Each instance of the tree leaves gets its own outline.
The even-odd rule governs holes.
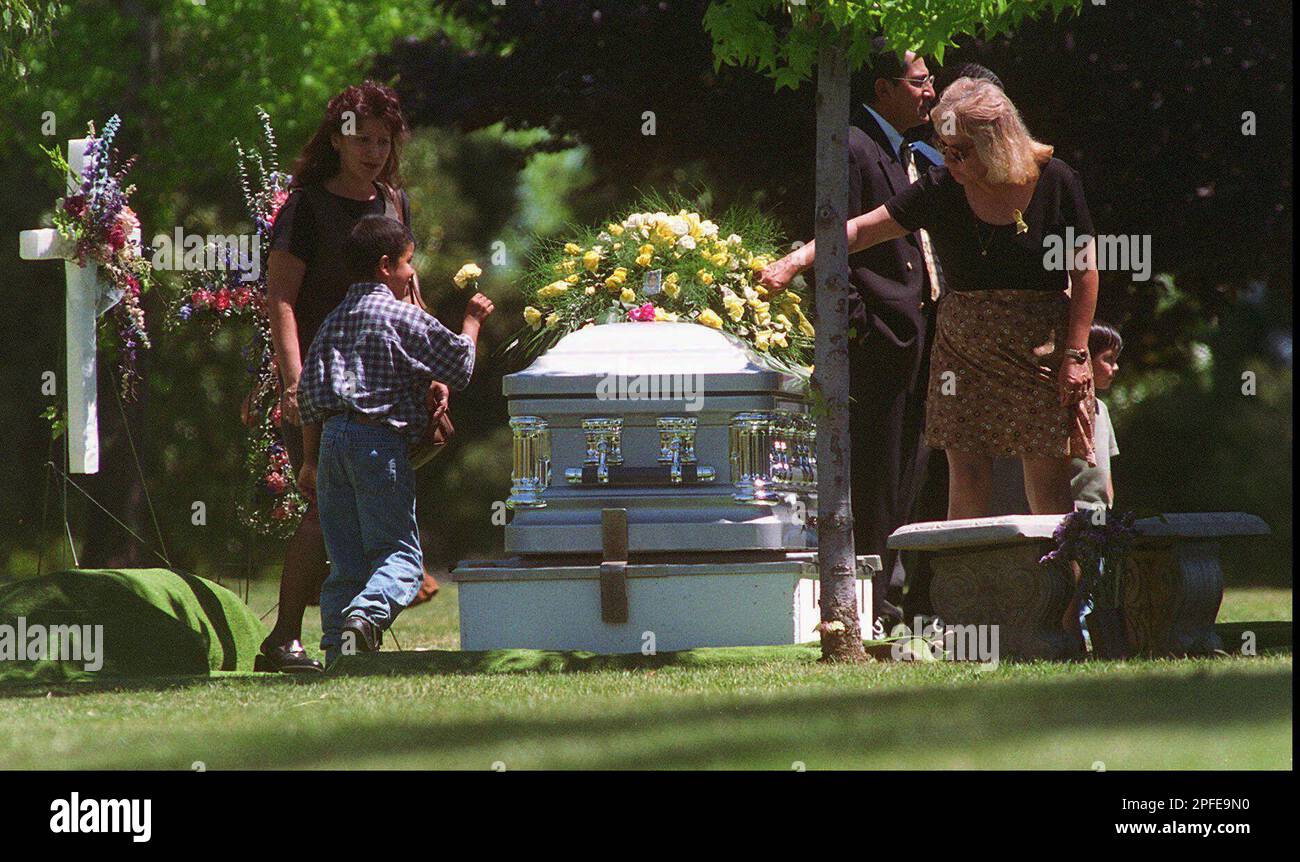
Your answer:
[[[714,0],[704,15],[703,26],[714,42],[715,69],[724,64],[752,67],[773,77],[777,88],[793,87],[810,78],[818,44],[828,30],[849,31],[848,56],[851,70],[861,67],[870,56],[870,40],[881,34],[891,48],[899,52],[913,51],[941,62],[945,50],[957,35],[991,36],[1011,29],[1027,16],[1048,12],[1055,16],[1081,5],[1081,0],[881,0],[869,3],[858,0],[809,0],[795,5],[786,0]]]

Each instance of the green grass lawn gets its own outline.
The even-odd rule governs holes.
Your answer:
[[[854,667],[820,666],[812,649],[757,650],[754,662],[564,673],[432,673],[415,669],[387,676],[341,676],[305,682],[253,674],[103,688],[79,686],[0,693],[0,768],[190,768],[199,761],[208,769],[251,768],[763,768],[986,768],[1137,769],[1170,768],[1291,768],[1291,654],[1198,660],[1006,665],[987,671],[971,665],[875,663]],[[454,649],[457,645],[454,587],[448,586],[432,602],[401,617],[395,634],[404,648]],[[1290,590],[1229,590],[1220,620],[1291,619]],[[260,614],[274,604],[274,583],[254,583],[249,602]],[[313,648],[320,627],[313,608],[305,638]]]
[[[1224,601],[1217,618],[1218,622],[1230,622],[1268,620],[1293,620],[1292,591],[1288,588],[1266,587],[1250,587],[1234,588],[1230,587],[1225,590]]]

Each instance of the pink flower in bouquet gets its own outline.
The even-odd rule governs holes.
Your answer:
[[[138,217],[129,206],[124,206],[117,216],[114,224],[121,225],[128,236],[133,232],[140,228],[140,222]]]
[[[628,310],[628,318],[635,321],[650,322],[654,321],[655,317],[655,309],[653,303],[647,301],[642,306]]]
[[[193,292],[191,298],[191,304],[196,310],[208,307],[213,301],[213,294],[204,288]]]
[[[231,300],[235,309],[243,309],[251,303],[253,298],[253,292],[248,288],[238,288],[231,294]]]
[[[216,294],[213,302],[213,306],[217,311],[224,312],[230,308],[231,300],[230,290],[226,288],[221,288]]]
[[[288,192],[286,189],[275,192],[271,200],[270,210],[268,218],[269,223],[274,224],[279,211],[288,197]]]
[[[288,487],[288,482],[284,476],[278,472],[271,472],[265,478],[265,485],[270,492],[276,495],[283,494]]]
[[[80,218],[84,212],[86,203],[83,195],[80,194],[68,195],[64,200],[63,207],[65,211],[74,218]]]
[[[281,423],[281,410],[278,402],[273,408],[270,415],[273,426],[278,428]]]
[[[107,242],[112,252],[116,253],[126,245],[128,233],[120,221],[115,221],[109,229],[107,236]]]

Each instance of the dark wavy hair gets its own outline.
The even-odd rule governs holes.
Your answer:
[[[374,81],[368,80],[359,85],[349,86],[330,100],[321,123],[302,151],[294,166],[291,186],[296,187],[322,182],[337,173],[340,168],[340,159],[331,142],[331,135],[342,130],[344,111],[352,111],[357,121],[367,117],[378,119],[387,125],[393,143],[388,158],[379,176],[379,181],[393,188],[401,187],[399,164],[401,146],[409,136],[409,128],[402,113],[397,95],[391,88]]]
[[[875,80],[883,78],[893,86],[900,83],[896,80],[904,75],[905,67],[903,61],[895,51],[889,47],[884,37],[878,36],[872,39],[872,53],[863,66],[851,75],[851,90],[871,105],[878,101],[875,91]]]
[[[980,80],[986,80],[1005,91],[1005,87],[1002,81],[992,70],[981,64],[968,61],[950,70],[946,70],[941,76],[942,84],[939,88],[940,92],[960,77],[968,77]]]
[[[1095,357],[1107,350],[1113,349],[1118,357],[1123,348],[1123,340],[1117,328],[1103,321],[1095,320],[1091,327],[1089,337],[1089,354]]]

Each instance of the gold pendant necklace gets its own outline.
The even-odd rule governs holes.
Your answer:
[[[977,234],[980,244],[981,256],[987,256],[987,251],[996,235],[997,225],[989,225],[990,229],[989,239],[985,242],[983,228],[985,223],[976,216],[977,228]],[[1017,208],[1012,208],[1013,221],[1015,228],[1015,234],[1019,236],[1027,233],[1029,228],[1024,219],[1023,212]]]

